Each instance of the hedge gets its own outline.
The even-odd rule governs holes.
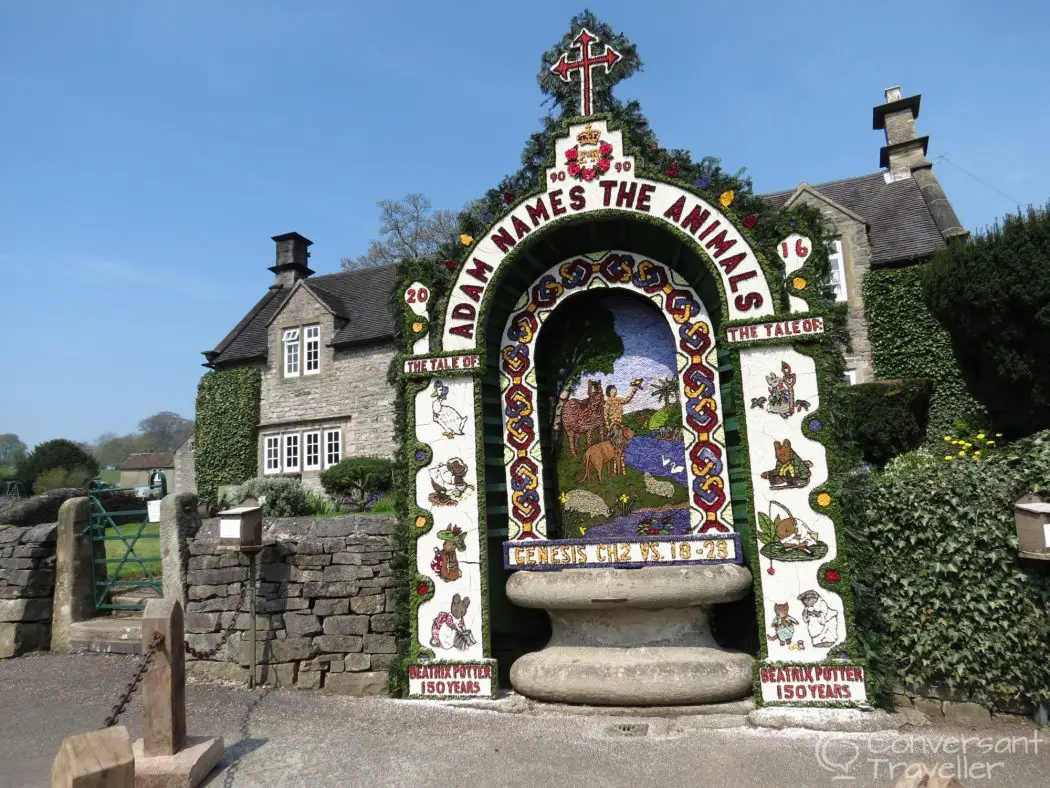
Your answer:
[[[921,280],[923,266],[911,266],[903,268],[874,269],[865,276],[862,288],[876,379],[930,378],[933,384],[927,429],[928,440],[939,440],[951,431],[957,421],[979,421],[983,411],[968,390],[959,368],[948,333],[931,314],[923,298]]]
[[[1050,702],[1050,575],[1018,558],[1013,504],[1024,492],[1045,492],[1050,479],[1050,432],[1044,432],[1003,448],[987,460],[946,459],[924,449],[897,458],[882,472],[853,477],[844,492],[844,503],[850,517],[851,545],[859,622],[869,639],[878,639],[873,648],[890,656],[890,679],[915,690],[925,686],[943,687],[987,706],[1004,710]]]
[[[956,243],[939,252],[922,273],[922,293],[933,314],[948,329],[963,376],[972,392],[987,410],[994,429],[1016,438],[1050,428],[1050,367],[1047,363],[1047,348],[1050,344],[1050,211],[1029,209],[1026,213],[1009,217],[1003,226],[997,224],[968,243]]]
[[[261,388],[261,373],[255,368],[241,367],[210,371],[203,376],[199,384],[196,408],[195,463],[198,495],[202,502],[215,503],[219,485],[240,484],[257,475],[257,450],[256,431],[259,420]]]
[[[846,387],[839,392],[837,407],[841,410],[836,421],[842,437],[856,445],[865,461],[881,467],[894,457],[919,447],[925,441],[930,397],[930,380],[924,378],[896,381],[880,381]]]

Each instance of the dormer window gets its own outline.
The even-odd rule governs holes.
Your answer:
[[[304,326],[305,344],[305,359],[304,374],[317,374],[320,370],[320,325],[318,324]]]
[[[298,376],[300,373],[300,349],[299,328],[285,329],[283,336],[284,358],[284,377]]]

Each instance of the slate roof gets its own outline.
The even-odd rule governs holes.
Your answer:
[[[387,303],[396,278],[396,266],[391,265],[310,277],[302,281],[339,319],[338,329],[329,344],[338,347],[387,340],[393,338],[393,325]],[[265,359],[267,351],[267,327],[290,294],[292,286],[275,286],[271,288],[215,349],[204,354],[211,366]]]
[[[877,172],[869,175],[812,185],[813,190],[855,213],[868,222],[873,265],[885,264],[927,257],[945,246],[945,241],[931,214],[918,184],[911,178],[886,183],[883,173]],[[796,190],[760,195],[778,208],[783,206]]]
[[[168,452],[154,452],[152,453],[136,453],[130,454],[118,468],[118,470],[150,470],[156,468],[170,468],[174,467],[174,453]]]

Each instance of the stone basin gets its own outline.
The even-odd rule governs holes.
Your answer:
[[[546,648],[519,658],[510,669],[510,681],[518,693],[542,701],[602,705],[666,705],[720,703],[751,695],[754,659],[749,655],[720,648],[711,635],[709,619],[712,606],[745,597],[753,584],[749,569],[733,564],[629,569],[566,569],[554,572],[516,571],[507,581],[507,595],[517,606],[544,609],[551,617],[552,636]]]

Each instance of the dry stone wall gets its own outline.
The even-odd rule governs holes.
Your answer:
[[[0,658],[14,657],[35,650],[48,650],[50,642],[53,593],[55,582],[56,539],[57,523],[29,526],[0,526]]]
[[[261,682],[353,695],[387,694],[388,669],[395,659],[392,539],[395,519],[391,516],[357,514],[333,518],[290,518],[267,520],[264,525],[265,548],[258,557],[257,652]],[[248,556],[219,548],[216,520],[206,522],[189,545],[186,616],[187,645],[200,652],[217,651],[206,661],[187,656],[188,669],[202,676],[246,680],[250,656],[248,601],[241,596],[248,579]]]

